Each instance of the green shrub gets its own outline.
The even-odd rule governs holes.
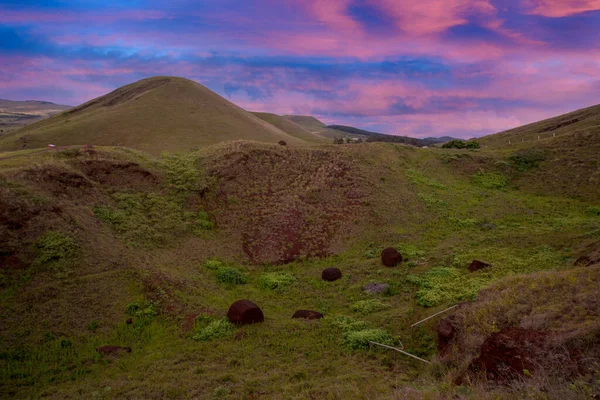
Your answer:
[[[483,286],[483,282],[476,278],[472,278],[466,279],[463,272],[457,268],[441,267],[436,267],[419,276],[415,275],[409,275],[406,280],[417,287],[418,291],[414,294],[418,305],[425,307],[432,307],[447,302],[453,302],[465,300],[474,300],[479,290]]]
[[[600,206],[589,206],[586,211],[588,215],[595,216],[600,216]]]
[[[442,207],[449,206],[447,202],[443,200],[435,198],[434,196],[423,193],[418,193],[417,195],[420,201],[424,202],[426,205],[434,207]]]
[[[423,184],[432,187],[442,189],[446,189],[447,187],[431,178],[428,177],[419,171],[412,169],[407,169],[405,173],[410,180],[414,184]]]
[[[546,152],[542,150],[538,149],[528,149],[524,150],[521,150],[514,153],[508,157],[510,164],[520,172],[524,172],[530,169],[538,167],[540,163],[546,159]]]
[[[197,319],[197,325],[195,329],[195,334],[191,337],[195,340],[200,341],[209,341],[226,337],[232,335],[235,330],[235,325],[226,319],[212,320],[208,318]]]
[[[351,317],[343,316],[338,316],[333,320],[333,324],[344,332],[354,331],[358,331],[367,329],[369,325],[368,323],[363,321],[359,321]]]
[[[447,148],[468,149],[478,149],[480,148],[480,144],[478,142],[474,141],[465,141],[456,139],[448,142],[442,145],[442,148]]]
[[[244,284],[248,282],[247,276],[235,267],[230,267],[224,266],[216,270],[215,275],[217,281],[221,283],[230,284],[234,285],[237,284]]]
[[[158,311],[159,309],[158,304],[152,301],[141,305],[138,303],[131,303],[127,306],[126,310],[126,314],[132,316],[146,317],[150,317],[158,315]]]
[[[215,259],[208,259],[203,264],[205,268],[212,270],[217,270],[225,265],[222,262]]]
[[[296,278],[288,272],[281,271],[279,272],[275,272],[263,274],[259,279],[258,284],[261,289],[274,290],[281,291],[292,285],[296,282]]]
[[[116,206],[98,206],[94,208],[95,215],[102,221],[110,225],[113,230],[122,236],[135,246],[158,247],[167,245],[176,237],[190,232],[196,235],[203,235],[205,231],[213,229],[214,225],[208,214],[202,211],[198,212],[184,211],[184,203],[171,196],[165,196],[153,193],[117,193],[112,195]]]
[[[380,301],[376,299],[369,299],[367,300],[362,300],[357,302],[352,305],[351,310],[361,315],[366,315],[371,314],[375,312],[380,311],[389,307],[389,305],[385,304]]]
[[[38,240],[36,244],[37,252],[36,263],[43,264],[53,261],[58,261],[68,259],[74,257],[76,253],[77,246],[72,238],[61,232],[55,231],[48,232]]]
[[[367,349],[371,346],[369,342],[376,342],[381,344],[390,345],[396,344],[396,340],[391,335],[385,331],[380,329],[364,329],[366,330],[350,331],[345,333],[343,337],[344,342],[347,347],[352,350]]]
[[[88,330],[94,332],[98,329],[99,325],[97,321],[94,320],[93,322],[92,320],[88,326]]]
[[[419,249],[414,245],[409,243],[401,243],[394,247],[399,251],[402,256],[404,261],[415,258],[423,257],[427,253]]]
[[[477,173],[472,176],[472,182],[476,185],[488,189],[503,189],[507,186],[508,182],[507,178],[501,174],[495,173],[487,173],[480,169]]]

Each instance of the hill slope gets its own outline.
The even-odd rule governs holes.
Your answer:
[[[172,77],[153,77],[124,86],[110,93],[73,108],[61,114],[26,127],[0,139],[0,150],[11,150],[42,147],[49,143],[60,145],[86,144],[127,146],[155,153],[163,151],[182,151],[230,140],[244,139],[275,143],[284,139],[289,145],[301,145],[305,142],[286,133],[251,114],[201,85],[187,79]]]
[[[313,133],[294,122],[284,117],[272,113],[252,112],[252,114],[287,133],[290,135],[307,142],[316,143],[327,143],[330,142],[323,137]]]
[[[0,99],[0,134],[7,133],[27,125],[56,114],[70,108],[72,106],[60,105],[49,102],[29,100],[27,101],[15,101]]]
[[[442,315],[411,329],[412,324],[457,303],[467,302],[457,310],[482,309],[458,327],[458,337],[472,349],[492,331],[525,324],[536,329],[576,328],[588,336],[600,323],[599,303],[594,301],[600,273],[570,272],[574,259],[597,263],[599,252],[575,249],[597,243],[600,226],[597,203],[552,196],[535,196],[509,186],[500,188],[456,171],[470,167],[464,155],[502,159],[503,153],[418,148],[387,143],[365,143],[349,146],[289,147],[236,140],[204,148],[197,152],[156,157],[129,149],[97,147],[0,155],[0,398],[256,398],[266,399],[341,398],[438,398],[442,390],[451,398],[464,395],[464,387],[449,385],[452,371],[465,363],[433,370],[410,358],[369,348],[368,340],[401,346],[408,352],[428,360],[438,360],[437,325]],[[223,320],[231,303],[249,298],[263,309],[265,322],[234,328]],[[519,289],[490,304],[475,299],[480,290],[514,277],[524,277]],[[383,267],[378,254],[387,246],[398,247],[405,260],[395,268]],[[322,320],[304,321],[290,318],[296,309],[316,310],[326,315]],[[344,277],[332,283],[321,280],[323,269],[331,267],[340,268]],[[100,356],[96,348],[120,345],[132,349],[115,356]],[[539,393],[526,381],[533,398],[568,399],[549,390]],[[491,263],[491,268],[472,273],[467,268],[474,258]],[[390,285],[384,293],[367,293],[365,287],[374,283]],[[547,269],[561,274],[531,281],[531,274],[544,274]],[[485,382],[471,387],[475,395],[486,391]],[[498,387],[493,398],[507,398],[510,393]],[[597,336],[590,336],[590,347],[596,348]],[[568,391],[571,381],[556,383]],[[534,290],[552,300],[547,305]],[[554,308],[565,297],[564,308]],[[432,396],[422,394],[431,385]]]
[[[504,154],[508,162],[516,167],[518,171],[514,179],[515,184],[530,192],[593,199],[597,196],[597,189],[600,185],[600,104],[552,118],[477,139],[482,145],[484,152],[494,152],[498,154]]]

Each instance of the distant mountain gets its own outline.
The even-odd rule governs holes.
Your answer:
[[[452,137],[442,137],[440,138],[430,137],[422,139],[404,136],[399,136],[386,134],[364,130],[349,126],[341,125],[329,125],[328,128],[348,134],[365,136],[367,142],[386,142],[401,143],[421,147],[446,142],[453,139]]]
[[[16,101],[0,99],[0,135],[10,132],[61,112],[71,107],[71,106],[55,104],[51,102],[34,100]]]
[[[166,151],[178,152],[232,140],[250,140],[271,143],[276,143],[282,140],[289,145],[304,145],[310,143],[290,134],[241,108],[196,82],[181,77],[159,76],[141,80],[117,89],[109,93],[47,119],[0,137],[0,150],[10,150],[45,147],[49,142],[58,145],[74,145],[89,144],[130,147],[156,154]]]

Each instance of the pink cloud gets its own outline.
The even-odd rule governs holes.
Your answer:
[[[531,8],[528,12],[529,14],[545,16],[546,17],[563,17],[585,12],[600,10],[600,0],[527,0],[526,5]]]
[[[411,35],[415,36],[440,33],[454,26],[466,24],[470,15],[493,15],[496,11],[495,7],[487,0],[446,0],[442,1],[436,0],[402,1],[394,0],[373,0],[372,5],[380,7],[394,17],[399,28]]]

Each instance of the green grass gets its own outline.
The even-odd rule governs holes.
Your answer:
[[[263,289],[268,290],[276,290],[280,292],[285,290],[296,282],[296,278],[291,274],[287,272],[283,271],[278,272],[266,273],[260,276],[258,282],[258,286]]]
[[[510,181],[499,190],[484,188],[471,177],[478,172],[465,157],[463,167],[444,163],[448,150],[416,149],[384,144],[343,146],[333,154],[313,149],[282,149],[254,144],[238,144],[195,153],[146,158],[124,150],[106,150],[111,157],[137,160],[164,177],[164,184],[141,192],[97,184],[94,194],[73,199],[60,197],[7,173],[3,192],[23,200],[24,210],[34,206],[33,195],[46,199],[35,207],[63,206],[61,215],[43,211],[33,224],[48,218],[53,229],[33,225],[35,230],[14,239],[24,244],[18,257],[36,259],[38,232],[77,232],[75,256],[65,259],[78,262],[71,276],[58,282],[36,274],[27,285],[15,286],[13,277],[0,287],[0,397],[197,398],[402,398],[404,390],[450,397],[458,393],[444,367],[436,363],[430,368],[391,350],[369,348],[369,340],[396,346],[435,362],[437,317],[411,330],[410,325],[452,304],[482,298],[481,291],[495,286],[506,292],[492,307],[472,310],[473,337],[502,323],[527,321],[528,305],[548,316],[553,306],[573,288],[583,287],[587,297],[596,283],[592,275],[569,273],[581,245],[597,240],[600,222],[595,216],[596,203],[580,199],[534,195],[513,185],[515,166],[486,168],[486,174],[502,172]],[[257,237],[286,236],[297,219],[285,219],[301,209],[302,226],[316,228],[305,235],[307,246],[327,235],[334,237],[327,247],[330,256],[301,258],[287,264],[251,263],[242,244],[248,227],[256,227]],[[229,306],[238,299],[250,299],[263,310],[265,322],[234,328],[225,319]],[[348,168],[341,192],[348,193],[352,205],[343,207],[330,186],[341,180],[324,177],[322,170],[339,157],[347,157],[353,164],[337,164]],[[589,299],[569,310],[565,325],[584,329],[586,316],[595,323]],[[382,248],[396,247],[407,261],[394,268],[384,268],[379,258]],[[93,350],[100,345],[132,346],[133,352],[114,359],[102,358]],[[312,321],[291,319],[297,309],[319,310],[326,318]],[[321,271],[329,267],[341,268],[344,278],[332,283],[322,282]],[[364,285],[375,282],[390,284],[390,291],[381,295],[365,294]],[[467,267],[474,258],[489,262],[493,267],[469,274]],[[540,274],[561,274],[561,278],[529,279]],[[326,231],[349,214],[348,223]],[[50,256],[63,246],[45,246]],[[507,154],[501,153],[491,161],[506,162]],[[544,167],[543,163],[522,173],[534,173]],[[485,148],[471,156],[486,157]],[[497,179],[487,175],[481,179],[492,182]]]

